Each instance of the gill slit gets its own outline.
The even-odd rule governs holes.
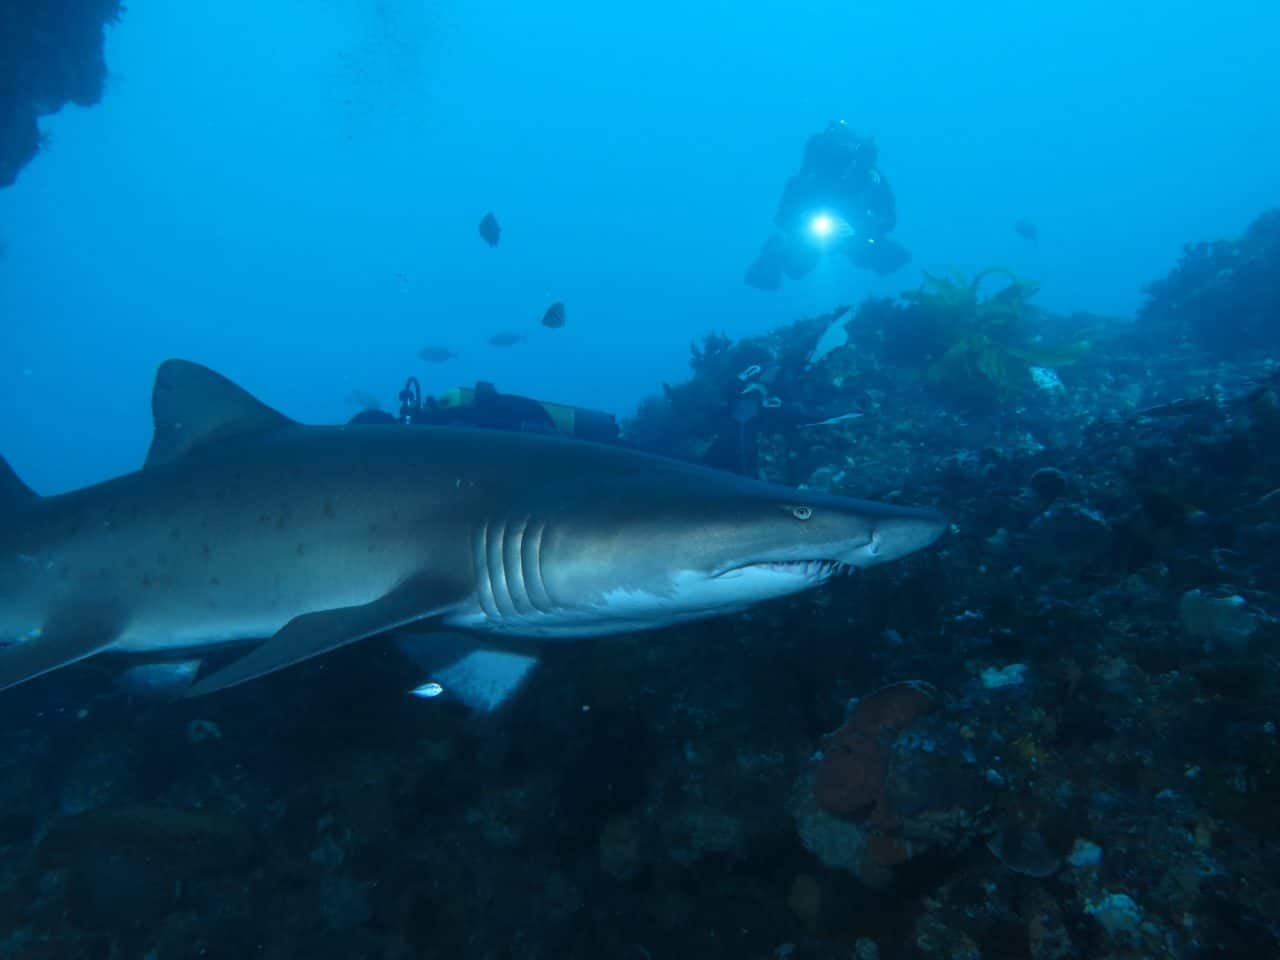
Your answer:
[[[505,521],[496,525],[486,551],[487,555],[490,581],[497,609],[500,615],[512,615],[515,611],[515,607],[509,590],[505,573],[504,554],[507,526]]]
[[[524,517],[514,522],[504,539],[503,554],[503,569],[507,590],[512,600],[515,613],[523,615],[533,612],[534,607],[528,592],[523,566],[524,543],[529,522],[529,517]]]
[[[526,578],[530,597],[535,608],[545,613],[552,613],[555,607],[546,587],[543,564],[543,548],[547,527],[546,522],[539,522],[532,536],[529,550],[530,562]]]
[[[489,523],[486,519],[478,530],[475,542],[475,578],[477,597],[482,610],[487,616],[494,617],[498,612],[491,581],[488,560]]]

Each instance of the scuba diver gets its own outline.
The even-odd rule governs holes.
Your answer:
[[[784,274],[795,281],[810,273],[824,252],[840,250],[854,266],[885,276],[902,267],[911,257],[907,250],[887,236],[896,226],[895,198],[885,176],[876,168],[877,150],[872,139],[858,137],[844,121],[835,122],[806,142],[801,170],[787,181],[774,221],[776,229],[744,276],[747,284],[767,291],[780,288]]]
[[[594,442],[632,446],[622,435],[614,414],[538,400],[521,395],[500,393],[490,382],[478,382],[474,388],[455,388],[438,397],[423,394],[417,377],[409,377],[398,396],[400,406],[398,415],[370,406],[348,420],[351,425],[363,424],[451,426],[559,435]],[[704,466],[759,478],[759,433],[792,429],[808,417],[796,403],[781,398],[790,392],[782,366],[765,350],[756,355],[747,355],[748,365],[727,383],[718,405],[712,435],[695,460]]]
[[[453,426],[562,435],[596,442],[617,443],[620,430],[613,414],[583,408],[546,402],[519,395],[500,393],[491,383],[478,382],[474,388],[456,388],[439,397],[423,397],[420,384],[416,377],[410,377],[398,396],[400,407],[398,416],[376,409],[367,409],[355,415],[349,422],[353,424],[391,424]]]

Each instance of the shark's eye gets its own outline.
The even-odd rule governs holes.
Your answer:
[[[813,510],[808,506],[801,505],[791,507],[792,514],[797,520],[804,521],[808,520],[812,516]]]

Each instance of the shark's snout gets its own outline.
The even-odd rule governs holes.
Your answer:
[[[891,507],[877,504],[875,511],[869,510],[864,514],[865,528],[859,535],[849,537],[842,547],[833,551],[833,559],[842,564],[859,568],[891,562],[923,549],[935,542],[948,529],[949,523],[945,516],[935,511],[924,509]]]
[[[885,517],[876,523],[872,531],[870,543],[864,548],[872,563],[883,563],[897,559],[927,547],[939,539],[948,528],[949,522],[945,516],[933,510],[904,510],[900,513]]]
[[[949,526],[947,518],[934,510],[901,507],[834,497],[812,498],[812,505],[803,505],[803,515],[788,506],[785,520],[767,519],[759,526],[743,525],[740,536],[750,544],[737,553],[728,548],[721,565],[713,569],[712,576],[720,576],[747,568],[804,575],[812,586],[837,574],[893,561],[930,546]],[[793,526],[798,520],[803,527]]]

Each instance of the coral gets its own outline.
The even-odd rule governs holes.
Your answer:
[[[991,853],[1010,870],[1021,875],[1039,878],[1051,877],[1061,867],[1061,860],[1050,851],[1038,831],[1009,826],[998,831],[987,844]]]
[[[819,805],[829,812],[842,815],[858,813],[874,806],[873,818],[884,821],[893,819],[888,810],[882,808],[884,783],[887,773],[887,749],[895,736],[932,708],[937,693],[927,684],[914,681],[894,684],[880,689],[855,703],[844,725],[828,737],[824,743],[822,760],[816,771],[815,792]]]
[[[1107,520],[1096,510],[1074,503],[1058,503],[1051,506],[1031,523],[1025,543],[1027,560],[1046,575],[1077,576],[1105,557],[1111,545],[1113,535]]]
[[[813,775],[812,796],[817,809],[808,810],[804,797],[794,807],[805,843],[827,863],[844,867],[871,885],[887,883],[890,869],[906,862],[914,853],[912,843],[903,833],[903,823],[895,808],[890,787],[895,743],[900,734],[935,707],[936,691],[926,683],[914,681],[888,685],[853,703],[845,724],[825,739],[821,758]]]
[[[1116,894],[1108,893],[1096,901],[1089,903],[1086,908],[1086,912],[1095,918],[1107,933],[1113,938],[1126,939],[1136,932],[1142,920],[1141,911],[1131,897],[1122,893]]]

